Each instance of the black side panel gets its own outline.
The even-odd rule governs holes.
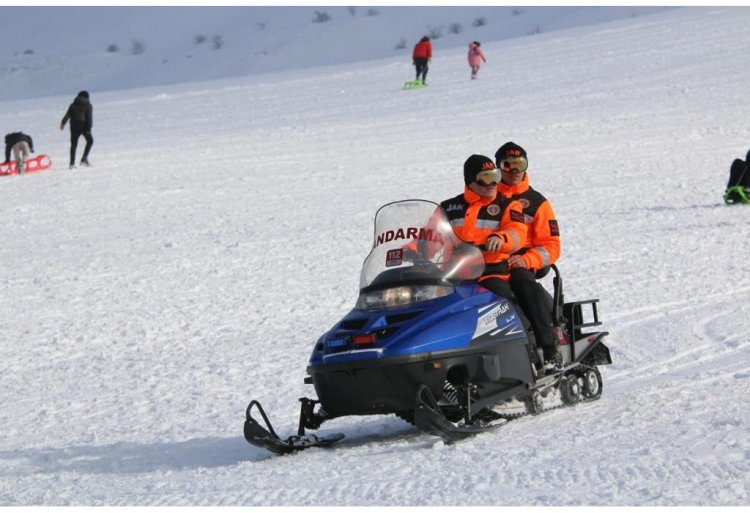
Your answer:
[[[415,397],[420,385],[425,385],[438,399],[442,394],[443,386],[451,369],[461,370],[460,374],[476,384],[480,399],[534,380],[525,339],[505,343],[474,347],[470,353],[466,351],[428,354],[421,358],[381,360],[353,363],[347,366],[339,365],[308,367],[322,408],[331,416],[382,414],[413,410],[415,402]]]
[[[591,366],[593,367],[599,365],[608,365],[612,363],[610,352],[607,346],[602,341],[604,337],[609,333],[605,332],[599,335],[598,339],[579,361],[585,365]]]
[[[424,384],[436,393],[440,392],[448,369],[442,368],[435,369],[430,361],[412,363],[404,363],[396,365],[387,365],[365,366],[354,364],[348,371],[340,368],[328,371],[323,367],[312,371],[313,382],[322,408],[332,416],[382,414],[405,410],[411,410],[414,406],[414,398],[419,384]]]

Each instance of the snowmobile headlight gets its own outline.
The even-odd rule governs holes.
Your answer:
[[[356,305],[356,309],[367,310],[398,307],[442,297],[454,293],[453,287],[447,286],[421,285],[419,286],[403,286],[386,289],[360,294]]]

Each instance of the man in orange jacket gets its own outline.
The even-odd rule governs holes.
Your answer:
[[[465,242],[482,247],[486,265],[485,271],[479,282],[482,286],[504,297],[516,305],[516,300],[508,283],[510,273],[507,261],[511,254],[521,249],[527,234],[527,227],[524,221],[521,203],[507,199],[497,194],[497,187],[500,180],[500,175],[491,159],[482,155],[471,155],[464,164],[464,174],[465,188],[463,193],[440,203],[456,235]],[[522,319],[521,309],[517,308]]]
[[[526,151],[520,146],[512,142],[507,142],[498,149],[495,155],[496,163],[501,172],[502,179],[498,186],[498,196],[522,203],[524,221],[528,228],[526,237],[519,250],[508,259],[510,271],[510,285],[532,326],[536,339],[537,346],[542,348],[545,361],[558,365],[562,363],[562,357],[559,351],[558,342],[553,330],[552,313],[549,306],[549,296],[542,286],[536,280],[537,274],[541,277],[549,271],[549,266],[557,260],[561,253],[561,244],[558,224],[550,202],[541,194],[530,186],[527,170],[528,162]]]

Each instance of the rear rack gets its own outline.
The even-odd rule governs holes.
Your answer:
[[[589,300],[576,301],[563,304],[563,313],[568,323],[569,332],[576,340],[584,336],[581,329],[599,326],[602,324],[598,318],[597,304],[600,299],[591,299]],[[591,305],[589,320],[585,320],[583,305]]]
[[[597,307],[598,299],[585,300],[566,303],[563,306],[564,315],[567,320],[567,324],[568,332],[572,338],[570,346],[571,350],[571,358],[574,362],[577,357],[575,349],[575,341],[579,340],[594,333],[583,334],[581,329],[599,326],[603,323],[599,322]],[[584,305],[590,305],[590,311],[591,315],[590,320],[586,321],[584,315]]]

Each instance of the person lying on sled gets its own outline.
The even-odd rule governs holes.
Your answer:
[[[738,204],[750,204],[750,170],[748,170],[748,161],[750,161],[750,151],[748,151],[745,161],[738,159],[734,160],[730,168],[730,176],[724,196],[724,200],[727,205]]]

